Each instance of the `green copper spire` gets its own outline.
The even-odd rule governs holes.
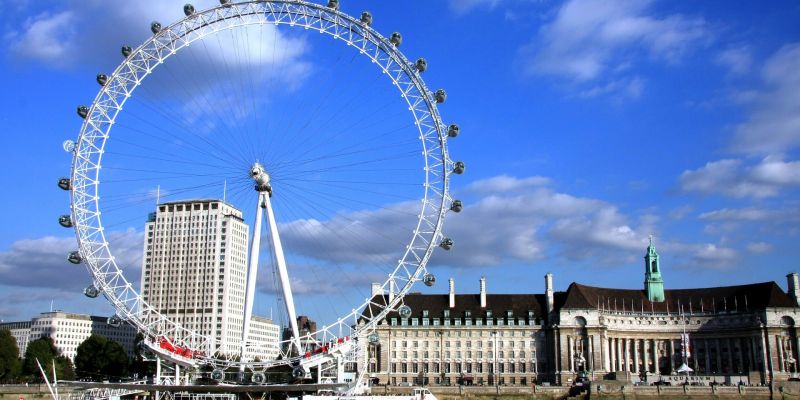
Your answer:
[[[660,270],[659,257],[653,244],[652,234],[649,238],[649,245],[647,249],[647,253],[644,258],[646,270],[645,275],[645,280],[644,284],[648,299],[652,302],[662,302],[665,300],[663,279],[662,278]]]

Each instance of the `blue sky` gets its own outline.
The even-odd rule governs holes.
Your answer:
[[[800,172],[800,8],[796,2],[535,1],[454,0],[431,2],[342,2],[343,11],[355,15],[368,8],[375,16],[374,28],[387,35],[396,30],[403,34],[402,51],[411,59],[424,55],[431,68],[423,75],[430,88],[446,88],[449,100],[439,108],[447,122],[459,122],[463,133],[449,144],[453,157],[467,162],[467,173],[453,180],[453,193],[465,202],[465,211],[446,220],[445,231],[457,244],[450,253],[438,252],[429,267],[441,283],[426,292],[444,293],[446,277],[455,277],[457,292],[477,292],[479,276],[487,276],[489,293],[542,292],[544,273],[553,271],[558,290],[575,281],[590,285],[641,288],[647,235],[654,234],[667,288],[698,287],[775,280],[783,286],[785,273],[797,270]],[[68,196],[54,185],[59,177],[69,175],[70,160],[60,142],[77,137],[81,124],[74,107],[90,102],[98,89],[93,75],[112,70],[121,60],[119,45],[139,43],[148,37],[150,20],[171,21],[181,18],[183,2],[146,1],[114,5],[101,1],[3,1],[0,5],[1,46],[0,111],[7,151],[2,161],[8,186],[2,203],[7,212],[0,234],[0,319],[24,319],[51,307],[101,314],[112,312],[102,300],[89,301],[79,294],[89,276],[63,259],[76,246],[71,232],[57,226],[56,217],[69,209]],[[178,60],[140,92],[116,131],[147,144],[147,138],[134,133],[149,129],[141,119],[166,128],[175,121],[215,132],[221,130],[220,108],[244,131],[269,120],[289,131],[302,126],[291,117],[303,113],[312,131],[363,122],[365,131],[379,125],[388,138],[405,126],[402,104],[391,103],[392,88],[372,85],[376,72],[352,59],[345,46],[302,32],[282,29],[259,32],[267,43],[236,47],[235,53],[267,48],[265,58],[235,58],[225,47]],[[395,200],[375,193],[357,204],[331,203],[315,208],[286,206],[281,222],[288,244],[296,254],[294,280],[302,314],[326,315],[355,307],[384,269],[375,266],[403,249],[394,232],[406,229],[404,202],[415,199],[418,188],[403,187]],[[137,263],[146,212],[154,203],[152,185],[130,188],[145,201],[118,214],[110,234],[118,258],[129,261],[132,281],[138,279]],[[254,95],[252,110],[264,110],[248,120],[232,111],[224,73],[227,60],[249,60],[233,66],[235,71],[254,77],[270,96]],[[270,283],[262,278],[263,299],[256,312],[269,314]],[[230,192],[248,216],[248,191]],[[399,184],[414,182],[415,173],[399,172],[390,179]],[[189,192],[185,195],[222,196],[220,187]],[[208,93],[207,110],[185,93]],[[347,222],[359,221],[364,230],[336,230]],[[365,89],[375,99],[349,106]],[[331,104],[349,104],[340,121]],[[314,232],[306,222],[313,217],[326,227]],[[301,198],[311,202],[315,188],[303,187]],[[107,190],[124,195],[127,187],[110,183]],[[334,241],[348,245],[344,252],[325,247]],[[341,294],[342,305],[318,306]],[[379,230],[388,240],[363,240]],[[368,171],[351,171],[349,177],[373,177]],[[244,140],[247,133],[233,133],[230,141]],[[382,156],[390,158],[393,148],[385,144]],[[326,114],[341,124],[325,126]],[[109,160],[123,170],[125,159]],[[196,1],[198,10],[214,4]],[[257,150],[274,142],[255,142]],[[169,193],[170,182],[158,182]],[[272,76],[262,78],[269,65]]]

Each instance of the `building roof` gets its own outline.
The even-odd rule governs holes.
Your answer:
[[[204,203],[211,203],[215,202],[222,203],[226,204],[230,206],[227,202],[222,201],[221,199],[209,198],[199,198],[195,199],[187,199],[162,202],[157,205],[172,205],[183,204]]]
[[[600,308],[621,311],[656,311],[663,312],[668,311],[677,312],[681,306],[685,312],[713,312],[760,309],[771,307],[797,307],[797,303],[774,282],[764,282],[743,285],[705,288],[665,290],[665,302],[649,302],[645,290],[603,288],[588,286],[576,283],[572,283],[567,290],[563,305],[556,301],[556,307],[560,306],[566,309]]]
[[[464,317],[465,311],[471,311],[473,318],[486,316],[486,311],[491,310],[494,318],[505,318],[507,311],[512,310],[514,318],[528,318],[528,311],[533,311],[535,318],[542,318],[546,309],[545,294],[486,294],[486,308],[480,308],[480,294],[455,294],[455,308],[449,308],[449,294],[431,294],[411,293],[404,296],[403,303],[411,308],[412,312],[411,318],[421,318],[424,309],[428,311],[428,318],[442,318],[445,310],[450,310],[450,318]],[[388,304],[388,295],[376,295],[371,299],[371,303],[380,304]],[[400,317],[396,311],[388,313],[387,318],[395,318]],[[367,316],[371,312],[372,305],[363,311],[362,315]],[[377,312],[377,308],[373,311]]]

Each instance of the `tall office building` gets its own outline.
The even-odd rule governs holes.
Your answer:
[[[241,211],[220,200],[189,200],[158,204],[156,212],[150,214],[145,227],[146,232],[141,283],[141,292],[144,300],[166,317],[188,329],[207,337],[215,338],[220,347],[204,349],[212,354],[218,352],[232,354],[238,354],[242,337],[247,269],[248,226],[243,220]]]

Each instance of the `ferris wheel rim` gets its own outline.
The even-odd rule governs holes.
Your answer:
[[[430,118],[430,130],[426,133],[410,100],[404,95],[416,122],[423,148],[427,153],[426,134],[435,133],[439,152],[438,178],[440,186],[431,187],[431,174],[436,172],[429,162],[429,154],[425,158],[425,188],[422,209],[411,242],[403,256],[382,287],[394,286],[397,272],[405,268],[404,261],[411,253],[423,222],[428,222],[430,231],[428,240],[421,255],[414,253],[417,261],[412,273],[407,273],[393,300],[384,304],[374,304],[369,298],[347,315],[338,318],[336,325],[346,320],[367,321],[353,331],[353,339],[374,328],[375,324],[396,307],[426,268],[427,261],[441,236],[442,223],[450,200],[448,189],[452,163],[448,156],[446,143],[447,135],[431,92],[420,76],[411,70],[411,64],[395,46],[371,27],[340,11],[302,0],[252,0],[235,3],[223,4],[188,16],[159,31],[136,48],[115,70],[92,103],[81,129],[74,153],[71,175],[72,182],[83,182],[71,188],[71,213],[80,252],[95,284],[123,318],[134,323],[138,329],[154,337],[167,335],[169,331],[152,332],[152,326],[145,325],[139,318],[139,308],[149,306],[125,276],[114,258],[103,228],[98,191],[103,150],[114,122],[125,101],[154,69],[172,55],[192,42],[222,31],[257,24],[265,25],[271,23],[317,29],[312,23],[319,21],[335,23],[337,27],[347,26],[352,34],[354,26],[360,30],[364,42],[373,44],[387,56],[383,61],[401,71],[423,98]],[[137,56],[155,42],[158,50],[158,39],[172,35],[176,29],[189,21],[209,15],[220,16],[219,11],[262,5],[276,5],[289,10],[293,7],[304,23],[266,20],[244,23],[242,13],[205,21],[204,26],[212,26],[229,19],[242,21],[221,28],[206,31],[166,54],[155,54],[157,62],[133,84],[120,103],[101,107],[100,103],[125,69],[130,67]],[[290,363],[303,355],[277,362],[246,362],[248,366],[263,367]],[[353,42],[323,28],[320,22],[319,31],[352,46]],[[374,305],[381,306],[379,314],[364,316],[361,311]],[[97,137],[87,141],[87,130],[101,134],[99,147],[94,145]],[[429,207],[437,207],[432,214],[433,224],[425,220],[424,211]],[[206,356],[203,361],[213,362],[222,361],[231,366],[238,363]],[[159,321],[178,325],[154,310],[148,310],[159,317]],[[85,157],[80,157],[87,144],[96,147]],[[318,20],[309,21],[308,9],[316,11]],[[183,360],[177,357],[174,361],[192,364],[194,360]],[[312,334],[329,333],[325,327]],[[399,89],[398,80],[390,76],[394,84]],[[92,154],[96,155],[96,164],[91,157]],[[323,15],[334,17],[323,20]],[[175,42],[185,36],[176,36]],[[94,205],[93,211],[85,205]],[[439,200],[437,205],[430,199]],[[170,329],[183,329],[177,326]]]

